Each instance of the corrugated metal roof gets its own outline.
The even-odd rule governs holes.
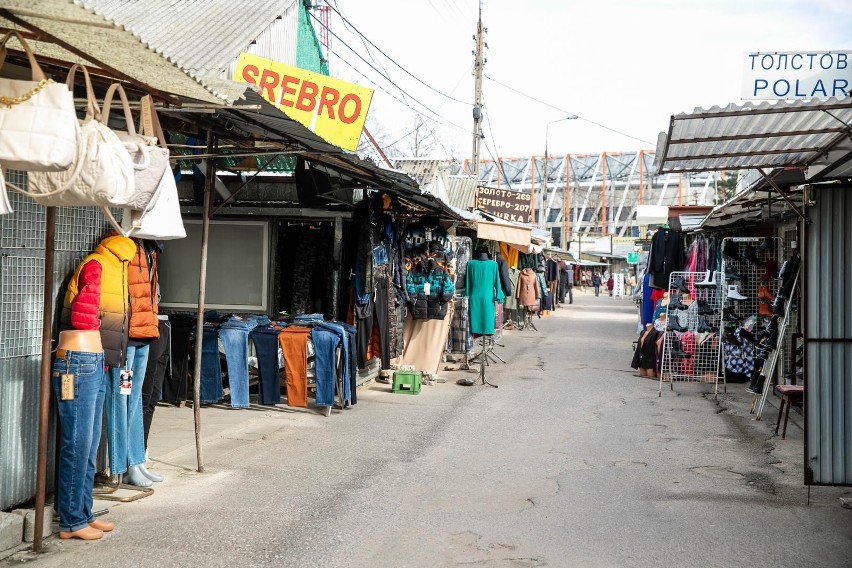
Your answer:
[[[833,99],[735,105],[705,109],[698,108],[691,114],[682,113],[671,117],[668,133],[661,133],[658,139],[654,168],[657,173],[782,167],[789,166],[809,166],[829,161],[828,152],[849,137],[849,124],[852,120],[852,99]]]
[[[131,32],[150,48],[205,85],[209,79],[231,79],[223,76],[241,51],[247,51],[252,43],[297,0],[72,0],[77,4],[89,9]]]

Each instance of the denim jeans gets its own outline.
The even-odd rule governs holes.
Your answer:
[[[59,527],[61,531],[70,532],[82,529],[94,518],[92,511],[93,499],[92,495],[98,447],[101,435],[103,406],[106,389],[103,353],[94,353],[67,351],[63,359],[56,358],[53,365],[52,384],[57,402],[60,431],[60,447],[57,472],[58,484],[55,507],[59,515]],[[70,400],[61,400],[61,374],[74,374],[74,399]]]
[[[316,404],[320,406],[332,406],[334,402],[334,396],[336,377],[336,348],[341,342],[340,334],[330,329],[315,327],[311,332],[311,338],[314,343],[316,371]]]
[[[258,361],[259,390],[258,403],[264,405],[272,405],[281,403],[280,373],[278,352],[279,348],[278,338],[279,328],[258,325],[249,335],[254,343]]]
[[[254,328],[258,322],[253,317],[246,321],[241,321],[232,317],[230,320],[221,324],[219,332],[219,336],[223,343],[226,359],[230,392],[230,400],[232,408],[246,408],[250,407],[249,392],[248,359],[248,337],[250,330]]]
[[[200,398],[202,403],[217,403],[224,397],[221,373],[221,368],[218,345],[219,329],[205,326],[203,332],[202,353],[200,387]]]
[[[149,345],[136,344],[131,340],[127,348],[127,359],[126,368],[133,370],[131,394],[127,395],[120,394],[120,376],[121,368],[110,367],[106,398],[107,434],[109,449],[110,472],[114,475],[126,472],[129,466],[141,464],[145,462],[144,429],[143,422],[142,393],[144,378],[146,371],[149,352]]]
[[[348,324],[335,322],[326,322],[319,325],[318,328],[327,329],[336,333],[340,339],[342,346],[342,370],[343,400],[355,405],[355,375],[357,366],[355,359],[355,343],[354,341],[356,328]]]

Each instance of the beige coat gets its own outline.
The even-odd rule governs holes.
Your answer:
[[[538,305],[540,296],[539,284],[537,276],[533,269],[529,268],[525,268],[521,270],[516,289],[516,295],[519,306],[533,306]]]

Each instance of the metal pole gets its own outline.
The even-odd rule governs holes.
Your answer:
[[[480,157],[482,109],[482,80],[484,63],[483,48],[482,2],[479,2],[479,14],[475,39],[476,41],[474,72],[475,76],[475,100],[473,110],[473,120],[471,170],[472,175],[479,178],[480,162]]]
[[[571,154],[566,154],[566,172],[565,187],[563,195],[563,213],[564,221],[562,245],[563,250],[568,250],[569,246],[569,232],[571,228],[569,215],[570,207],[570,193],[571,171],[571,161],[570,163]]]
[[[203,474],[204,468],[201,435],[201,411],[200,390],[204,321],[206,286],[209,225],[212,202],[212,195],[215,185],[215,159],[209,159],[206,165],[202,231],[201,241],[198,303],[195,342],[195,365],[193,373],[193,404],[197,461],[197,471]],[[216,141],[215,136],[211,130],[207,132],[207,153],[211,154],[215,152]]]
[[[54,275],[54,252],[56,207],[46,207],[46,216],[43,306],[42,356],[40,374],[39,418],[37,450],[36,494],[33,551],[38,553],[42,550],[46,484],[48,433],[50,408],[53,301]]]

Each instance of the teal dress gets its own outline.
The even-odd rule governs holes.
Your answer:
[[[467,266],[465,295],[469,297],[470,329],[472,334],[493,335],[495,331],[495,302],[503,303],[505,297],[500,284],[498,264],[493,260],[470,260]]]

